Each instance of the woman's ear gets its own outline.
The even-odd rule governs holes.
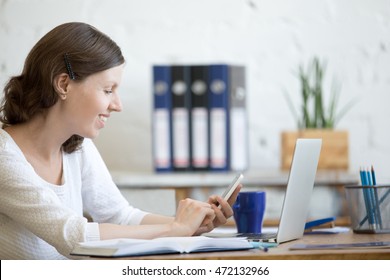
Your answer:
[[[68,90],[69,81],[69,77],[67,74],[63,73],[58,75],[54,78],[54,86],[55,90],[59,95],[62,100],[65,100],[67,96]]]

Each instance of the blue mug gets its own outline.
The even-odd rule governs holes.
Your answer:
[[[238,233],[261,233],[262,229],[264,214],[265,213],[266,197],[265,192],[259,191],[255,191],[251,192],[240,192],[235,203],[233,204],[234,218],[236,225]]]

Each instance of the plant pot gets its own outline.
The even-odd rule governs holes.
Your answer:
[[[308,130],[290,131],[282,132],[281,139],[281,168],[287,171],[290,167],[293,155],[295,144],[297,138],[322,138],[322,147],[318,165],[318,169],[327,170],[348,170],[349,166],[349,148],[348,131],[343,131],[328,129],[306,129]]]

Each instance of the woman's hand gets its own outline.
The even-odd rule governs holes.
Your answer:
[[[195,234],[201,234],[212,230],[217,227],[226,223],[229,218],[233,216],[233,211],[232,207],[236,200],[238,194],[242,188],[242,184],[240,184],[233,193],[230,198],[226,202],[221,196],[215,195],[210,196],[208,200],[208,204],[210,205],[213,210],[215,214],[215,218],[211,221],[205,221],[202,223],[203,227],[199,228]]]
[[[177,232],[177,236],[188,236],[195,235],[210,231],[213,227],[213,222],[216,217],[215,211],[210,203],[202,202],[194,200],[188,198],[180,201],[177,209],[176,216],[173,223],[174,231]]]
[[[168,232],[159,234],[153,229],[154,235],[150,234],[152,236],[186,236],[199,235],[203,233],[209,232],[215,228],[226,223],[228,218],[230,218],[233,214],[232,206],[236,200],[238,194],[242,187],[241,183],[226,202],[221,196],[214,195],[209,197],[208,202],[203,202],[191,199],[188,198],[180,201],[176,213],[176,217],[169,217],[153,214],[146,215],[142,221],[142,225],[160,225],[164,224],[169,226]],[[144,236],[150,236],[148,231],[148,234],[144,234]]]

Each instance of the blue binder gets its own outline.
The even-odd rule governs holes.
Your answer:
[[[191,125],[190,123],[191,135],[190,143],[191,149],[191,160],[192,170],[197,171],[205,171],[209,169],[209,117],[208,94],[207,90],[208,86],[208,65],[192,65],[191,68],[191,118]]]
[[[209,66],[209,97],[210,119],[210,169],[214,171],[229,171],[230,154],[229,151],[230,144],[229,137],[230,133],[229,116],[229,67],[225,64],[215,64]]]
[[[190,67],[185,65],[173,65],[171,68],[171,78],[172,108],[172,145],[173,167],[174,171],[187,171],[191,169],[191,164],[190,160],[191,158],[190,135],[190,116],[191,94],[189,89],[190,85]]]
[[[230,99],[230,169],[233,171],[243,171],[248,168],[249,160],[249,151],[248,128],[246,100],[247,97],[246,88],[245,72],[246,72],[245,66],[235,65],[229,65],[229,77]]]
[[[165,172],[173,170],[172,159],[171,117],[172,100],[171,95],[171,71],[170,66],[164,65],[153,65],[153,106],[152,127],[153,157],[154,168],[156,172]]]

